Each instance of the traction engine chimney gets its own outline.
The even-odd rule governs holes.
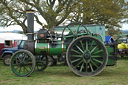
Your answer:
[[[26,11],[27,17],[27,24],[28,28],[27,26],[27,32],[28,40],[34,40],[34,10],[28,10]]]
[[[25,41],[24,45],[24,49],[29,51],[34,54],[35,54],[35,48],[34,50],[35,46],[34,35],[34,10],[28,10],[26,11],[27,19],[27,33],[26,31],[28,39]]]

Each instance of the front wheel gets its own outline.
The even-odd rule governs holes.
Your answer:
[[[68,65],[72,71],[76,74],[80,76],[94,76],[98,74],[103,70],[106,65],[108,60],[108,56],[106,48],[101,41],[96,38],[92,36],[86,36],[88,35],[79,37],[72,42],[71,43],[68,48],[67,50],[66,57],[66,58]]]
[[[35,68],[36,63],[35,58],[32,53],[26,50],[19,50],[21,51],[16,51],[18,52],[14,53],[11,59],[11,64],[10,65],[12,72],[18,76],[22,77],[26,76],[30,76],[33,72]]]

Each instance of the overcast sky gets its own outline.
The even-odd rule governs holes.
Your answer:
[[[126,23],[122,25],[122,30],[128,30],[128,23]]]

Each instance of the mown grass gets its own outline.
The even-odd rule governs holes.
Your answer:
[[[65,66],[58,66],[48,67],[45,71],[39,72],[35,72],[29,77],[18,77],[14,75],[10,69],[10,67],[6,66],[3,65],[2,60],[0,60],[0,85],[128,85],[128,57],[123,58],[125,59],[118,60],[117,65],[118,66],[109,66],[104,69],[99,75],[92,77],[80,77],[75,74],[71,71],[69,67]]]

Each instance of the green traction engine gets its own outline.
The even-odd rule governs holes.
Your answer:
[[[27,25],[28,23],[27,34],[28,38],[26,42],[24,44],[24,49],[16,52],[17,53],[14,53],[11,59],[11,68],[12,72],[18,76],[22,76],[20,77],[26,76],[30,76],[33,71],[35,70],[39,71],[43,71],[48,65],[48,56],[58,56],[58,58],[62,58],[61,57],[66,59],[66,62],[72,71],[76,74],[80,76],[94,76],[98,74],[104,69],[106,65],[111,66],[115,65],[116,64],[117,56],[117,52],[116,47],[117,47],[115,43],[109,45],[105,45],[102,38],[103,37],[98,34],[92,33],[86,27],[86,26],[79,23],[72,23],[68,25],[62,30],[62,34],[58,34],[51,31],[48,31],[42,24],[42,29],[39,30],[36,36],[36,39],[34,39],[34,10],[28,10],[27,13]],[[73,26],[78,27],[72,29]]]

